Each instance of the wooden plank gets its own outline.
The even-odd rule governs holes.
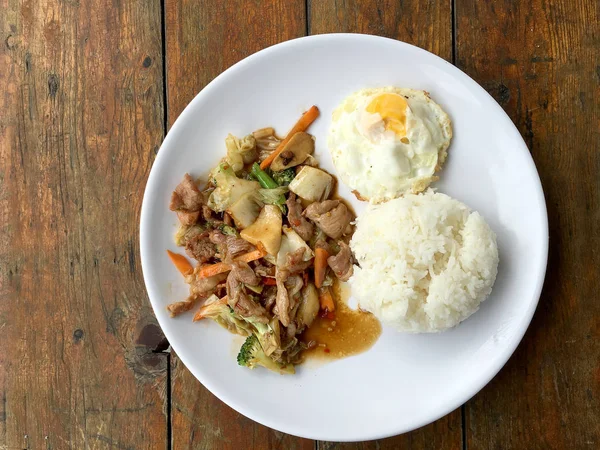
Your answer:
[[[462,446],[461,419],[460,408],[435,422],[412,432],[402,435],[373,441],[352,443],[318,442],[318,450],[388,450],[409,449],[413,450],[428,449],[432,450],[445,449],[459,450]]]
[[[306,27],[305,0],[274,0],[267,2],[239,0],[223,2],[218,0],[184,1],[166,0],[166,33],[168,98],[168,121],[170,126],[185,107],[202,88],[223,71],[245,57],[262,49],[280,42],[305,35]]]
[[[310,17],[309,24],[309,34],[337,32],[351,32],[375,34],[400,40],[413,44],[430,51],[447,60],[452,61],[452,19],[451,2],[426,2],[415,0],[400,2],[392,0],[375,1],[371,0],[320,0],[309,2]],[[357,449],[365,450],[372,449],[396,449],[400,448],[423,449],[427,448],[444,449],[458,449],[462,445],[461,422],[461,410],[456,410],[433,424],[404,435],[382,440],[360,443],[345,443],[319,442],[319,448],[328,450]]]
[[[315,34],[341,32],[373,34],[400,40],[423,48],[449,61],[452,61],[452,1],[444,2],[411,0],[405,1],[385,0],[308,0],[309,10],[309,34]]]
[[[0,0],[0,112],[0,326],[3,344],[0,359],[0,449],[165,448],[167,425],[164,409],[167,355],[152,353],[156,326],[145,293],[138,256],[138,219],[144,185],[163,134],[160,13],[159,2],[98,0],[61,2]]]
[[[233,410],[213,395],[198,382],[178,358],[174,356],[171,368],[173,374],[172,379],[172,443],[174,449],[221,449],[225,450],[252,449],[315,450],[315,441],[299,438],[276,431],[256,423]]]
[[[523,341],[507,365],[493,381],[467,405],[467,448],[498,449],[598,448],[600,443],[600,330],[598,319],[600,315],[599,275],[600,257],[600,185],[597,177],[600,172],[600,109],[600,65],[600,4],[596,1],[541,0],[481,2],[473,0],[456,0],[457,34],[457,64],[485,87],[501,104],[516,124],[526,141],[534,158],[544,186],[550,222],[550,257],[544,290],[534,319]]]
[[[268,2],[250,2],[243,0],[224,2],[216,0],[186,0],[180,1],[166,0],[166,32],[168,97],[168,120],[170,125],[187,104],[204,86],[225,69],[246,56],[275,43],[304,35],[305,31],[305,5],[303,0],[279,0]],[[172,369],[172,422],[173,448],[262,449],[266,448],[297,449],[314,449],[314,442],[279,433],[257,424],[234,411],[217,399],[200,384],[174,355]]]

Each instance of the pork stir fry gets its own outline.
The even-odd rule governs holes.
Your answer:
[[[281,373],[294,373],[294,364],[301,362],[301,351],[315,344],[300,340],[303,331],[310,327],[317,315],[331,313],[335,308],[331,287],[335,277],[345,281],[352,275],[354,260],[348,243],[353,232],[353,213],[342,201],[332,198],[334,178],[319,168],[314,157],[314,138],[304,131],[319,113],[314,106],[300,120],[284,140],[279,139],[272,128],[265,128],[241,138],[230,135],[226,138],[227,155],[211,172],[207,183],[202,187],[187,173],[171,196],[170,209],[177,213],[180,225],[175,237],[176,243],[197,264],[191,264],[183,254],[168,253],[190,287],[189,298],[167,306],[173,317],[199,306],[193,320],[212,319],[230,331],[248,337],[237,358],[240,365],[252,368],[259,365]]]

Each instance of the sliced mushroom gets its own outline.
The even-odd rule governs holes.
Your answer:
[[[315,144],[311,135],[304,132],[298,132],[291,137],[280,153],[271,164],[271,169],[274,171],[280,171],[302,164],[314,151]]]

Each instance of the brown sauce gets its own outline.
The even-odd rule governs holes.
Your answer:
[[[350,203],[349,201],[348,201],[339,194],[339,182],[336,176],[332,174],[329,174],[334,178],[334,182],[333,189],[329,197],[330,200],[340,200],[349,210],[356,219],[356,215],[357,216],[355,211],[353,207]]]
[[[317,345],[311,349],[304,351],[304,357],[308,359],[318,359],[335,360],[362,353],[374,345],[381,333],[381,323],[370,313],[350,309],[347,305],[347,300],[349,296],[349,288],[345,283],[341,283],[336,280],[333,290],[336,309],[334,318],[318,316],[312,324],[310,328],[305,331],[302,338],[304,342],[316,341]]]

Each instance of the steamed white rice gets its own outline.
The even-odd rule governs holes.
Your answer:
[[[373,312],[379,319],[403,332],[438,332],[453,327],[474,313],[489,295],[497,275],[498,253],[495,234],[481,216],[462,203],[446,195],[429,190],[423,194],[409,195],[378,205],[371,205],[357,218],[357,228],[350,244],[358,263],[350,280],[353,296],[357,298],[360,308]]]

